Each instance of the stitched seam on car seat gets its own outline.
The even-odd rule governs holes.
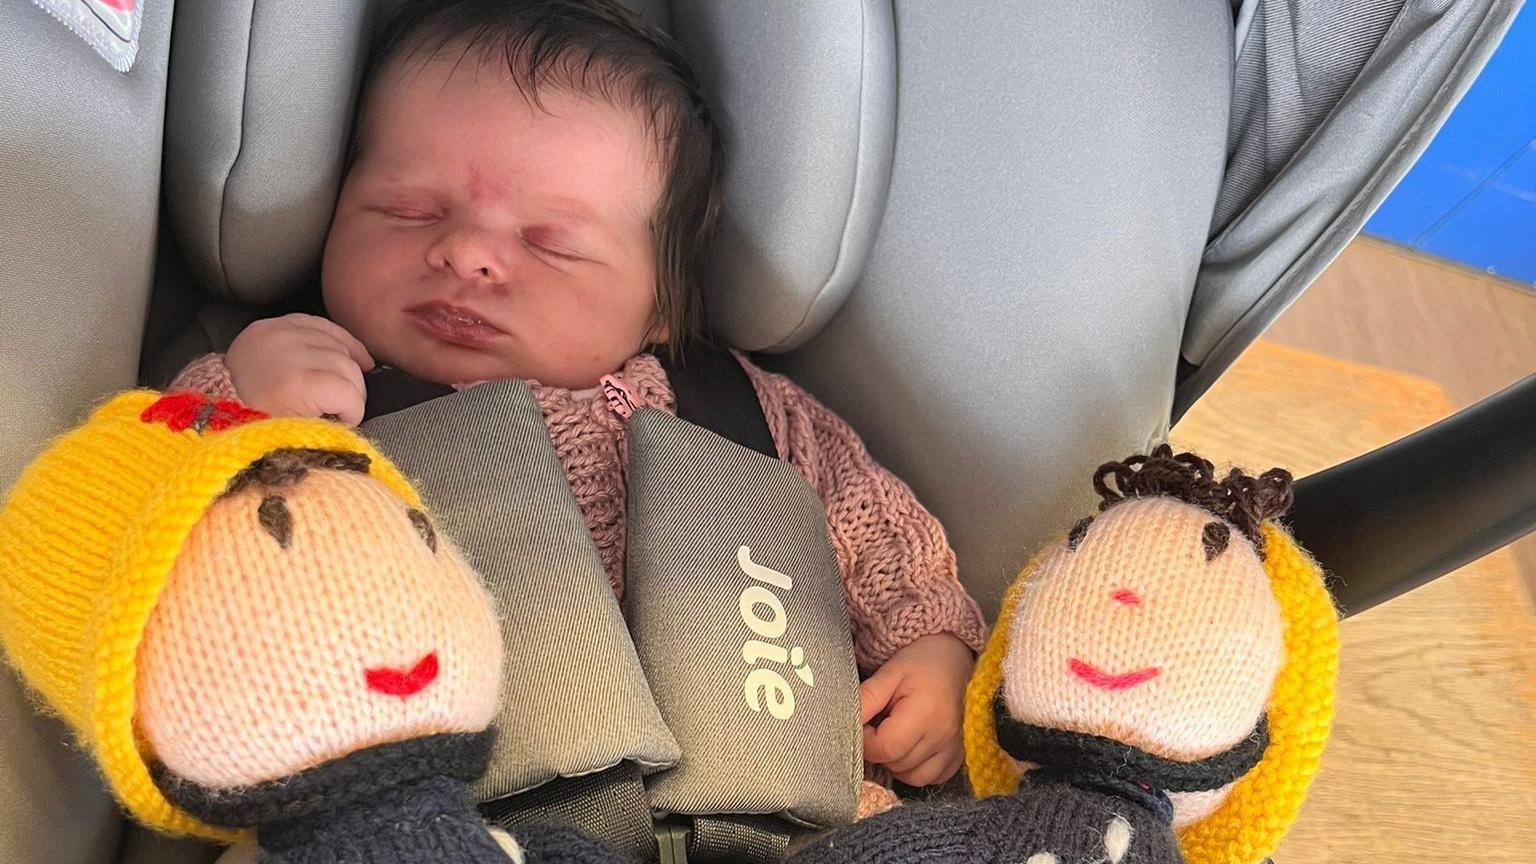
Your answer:
[[[228,220],[229,194],[231,181],[242,154],[248,120],[247,112],[250,102],[252,47],[254,42],[256,9],[261,0],[252,0],[247,21],[246,48],[243,85],[241,89],[242,100],[240,110],[240,120],[237,126],[237,141],[235,154],[226,169],[220,196],[220,204],[215,226],[216,236],[216,254],[218,270],[223,279],[226,293],[236,299],[241,299],[230,276],[224,247]]]
[[[797,341],[821,306],[830,288],[842,271],[848,268],[850,233],[854,214],[860,199],[860,189],[869,185],[871,169],[862,151],[867,134],[866,128],[867,100],[870,94],[871,38],[868,9],[874,0],[866,0],[859,5],[861,31],[860,38],[861,60],[857,104],[858,121],[854,145],[854,172],[836,254],[831,268],[818,291],[807,305],[799,321],[793,326],[788,334],[766,349],[771,350],[782,348]],[[852,291],[851,285],[843,294],[843,303]],[[892,75],[896,74],[893,61]],[[885,0],[888,6],[894,0]],[[894,9],[890,11],[894,20]]]

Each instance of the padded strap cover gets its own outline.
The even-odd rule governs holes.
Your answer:
[[[680,750],[657,710],[600,559],[562,469],[530,389],[518,380],[485,384],[367,421],[361,429],[419,485],[435,516],[482,575],[497,604],[508,660],[503,671],[503,702],[495,722],[500,732],[489,769],[474,791],[482,801],[517,793],[555,778],[592,773],[628,759],[648,770],[676,763]]]
[[[630,420],[629,512],[626,601],[633,638],[661,712],[685,749],[677,767],[648,778],[652,808],[666,815],[776,814],[813,827],[845,825],[854,819],[862,770],[857,678],[840,577],[821,502],[791,466],[738,446],[706,430],[654,409],[642,409]]]

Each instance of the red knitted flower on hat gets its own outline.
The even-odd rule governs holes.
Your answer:
[[[183,392],[162,397],[145,409],[141,416],[142,421],[148,423],[164,423],[173,431],[179,432],[191,428],[201,434],[207,431],[221,431],[256,420],[265,419],[269,416],[263,412],[249,408],[234,400],[214,400],[196,392]]]

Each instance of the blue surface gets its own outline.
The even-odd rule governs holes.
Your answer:
[[[1536,284],[1536,2],[1528,2],[1482,73],[1415,166],[1366,225],[1365,232],[1522,282]]]

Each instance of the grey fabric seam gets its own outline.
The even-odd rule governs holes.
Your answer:
[[[1289,158],[1284,166],[1259,189],[1252,199],[1245,204],[1241,210],[1234,214],[1223,229],[1214,237],[1208,239],[1201,256],[1203,262],[1206,256],[1226,241],[1237,226],[1251,214],[1254,208],[1261,205],[1270,189],[1285,176],[1291,164],[1303,157],[1315,143],[1318,136],[1326,130],[1340,109],[1349,98],[1349,94],[1354,88],[1352,84],[1328,112]],[[1400,26],[1403,19],[1402,9],[1382,34],[1381,42],[1386,43]],[[1398,151],[1409,135],[1405,135],[1383,161],[1379,163],[1377,172],[1368,179],[1368,183],[1379,176],[1381,166],[1387,164]],[[1237,76],[1242,55],[1236,54],[1233,58],[1233,76]],[[1421,122],[1423,113],[1416,119],[1415,124],[1407,131],[1410,135]],[[1433,101],[1439,94],[1437,93],[1425,110],[1434,107]],[[1476,39],[1476,34],[1471,38]]]
[[[1244,45],[1260,0],[1244,0],[1238,11],[1234,25],[1234,78],[1236,74],[1236,59],[1241,55],[1241,51]]]
[[[209,352],[219,352],[215,329],[209,322],[205,313],[207,307],[197,312],[194,318],[197,329],[200,331],[207,342]]]
[[[1509,0],[1497,1],[1488,8],[1464,50],[1423,111],[1419,112],[1408,129],[1349,202],[1275,281],[1270,288],[1261,294],[1236,318],[1216,344],[1197,361],[1185,356],[1186,361],[1197,365],[1202,371],[1190,377],[1189,382],[1203,382],[1200,393],[1209,387],[1208,375],[1205,371],[1213,358],[1220,358],[1232,350],[1232,344],[1248,322],[1286,292],[1295,281],[1304,264],[1311,264],[1317,251],[1336,239],[1340,225],[1352,221],[1379,189],[1381,179],[1389,167],[1395,170],[1403,152],[1411,140],[1416,146],[1428,146],[1418,138],[1430,116],[1442,117],[1452,84],[1470,86],[1463,72],[1469,57],[1486,43],[1486,33],[1501,6],[1510,6]],[[1247,208],[1230,222],[1217,238],[1207,244],[1203,259],[1219,246],[1244,219],[1254,202],[1250,202]],[[1175,415],[1179,414],[1195,401],[1175,397]],[[1297,154],[1307,149],[1305,143]],[[1262,191],[1255,202],[1263,198]]]
[[[861,148],[866,138],[865,118],[867,111],[866,101],[869,91],[868,82],[870,63],[868,5],[878,0],[865,0],[860,4],[861,18],[861,54],[859,96],[858,100],[860,120],[854,144],[854,175],[851,185],[836,257],[820,289],[806,306],[801,318],[788,334],[763,350],[770,351],[783,350],[802,341],[811,319],[816,316],[840,276],[848,269],[849,243],[853,214],[857,206],[861,186],[868,183],[869,168]],[[844,303],[852,291],[851,286],[842,292]]]
[[[230,185],[233,174],[243,152],[244,130],[248,121],[246,113],[250,101],[249,94],[251,83],[252,47],[254,43],[256,9],[262,0],[252,0],[250,15],[247,22],[247,41],[244,62],[244,79],[241,92],[242,102],[237,134],[238,138],[235,154],[226,169],[224,181],[221,188],[220,205],[215,229],[217,265],[224,282],[223,289],[226,294],[240,299],[228,272],[224,247],[227,220],[225,216],[227,210]]]
[[[1423,111],[1419,112],[1406,132],[1394,145],[1367,180],[1364,188],[1371,188],[1400,156],[1406,145],[1424,126],[1427,117],[1444,108],[1447,93],[1452,82],[1470,86],[1470,81],[1463,82],[1455,76],[1464,68],[1472,48],[1481,44],[1493,13],[1501,0],[1495,0],[1469,40],[1467,48],[1457,60],[1451,70],[1452,74],[1443,79]],[[1225,242],[1236,226],[1245,219],[1253,206],[1273,184],[1274,179],[1217,237],[1208,243],[1203,258]],[[1344,217],[1355,215],[1361,207],[1362,196],[1358,191],[1340,213],[1320,234],[1319,241],[1330,234]],[[1335,112],[1331,111],[1318,128],[1298,150],[1293,159],[1302,155],[1331,120]],[[1277,279],[1277,284],[1287,278],[1299,262],[1305,258],[1305,254]],[[1395,21],[1382,36],[1384,40],[1398,26]],[[1285,172],[1282,168],[1281,175],[1276,175],[1275,181]],[[1307,251],[1317,246],[1316,241]],[[1248,316],[1247,310],[1242,317]]]
[[[558,772],[531,785],[525,786],[499,796],[498,799],[519,795],[535,790],[561,779],[577,779],[608,771],[626,762],[632,763],[642,768],[642,775],[657,770],[673,767],[674,763],[652,761],[632,756],[625,756],[605,765],[587,770],[575,772]]]

